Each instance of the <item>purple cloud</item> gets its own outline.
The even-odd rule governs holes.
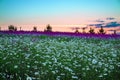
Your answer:
[[[108,17],[108,18],[105,19],[107,20],[112,20],[116,19],[112,17]]]
[[[95,26],[96,28],[100,28],[102,26],[108,28],[112,27],[116,27],[120,26],[120,23],[116,21],[114,21],[106,23],[104,20],[99,19],[94,21],[99,23],[95,24],[90,24],[87,26]],[[108,17],[108,18],[105,19],[107,20],[112,20],[116,19],[112,17]]]
[[[108,28],[112,27],[116,27],[120,26],[120,23],[116,22],[109,22],[111,23],[107,23],[104,27],[108,27]]]

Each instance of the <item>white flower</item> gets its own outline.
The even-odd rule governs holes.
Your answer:
[[[91,58],[88,58],[88,61],[91,61]]]
[[[54,74],[57,72],[53,71],[51,72]]]
[[[28,53],[25,54],[25,59],[28,59],[30,56],[30,54]]]
[[[56,80],[60,80],[60,76],[57,76]]]
[[[107,72],[109,70],[106,68],[104,68],[104,72]]]
[[[99,61],[98,64],[101,68],[102,64],[101,61],[100,63]]]
[[[108,67],[108,64],[105,64],[105,67]]]
[[[36,56],[39,56],[39,54],[36,54]]]
[[[99,77],[103,77],[103,75],[99,75]]]
[[[118,65],[119,68],[120,66],[120,62],[116,65]]]
[[[59,74],[62,75],[66,75],[63,73]]]
[[[92,64],[96,64],[97,62],[94,58],[92,61]]]
[[[76,76],[72,76],[73,79],[78,79],[78,77]]]
[[[90,70],[89,66],[88,68],[87,66],[86,70]]]
[[[54,62],[57,63],[57,60],[54,56]]]
[[[42,66],[46,66],[46,62],[42,63],[44,65]]]
[[[114,66],[112,65],[111,64],[109,68],[111,69],[114,69]]]
[[[88,51],[88,54],[92,54],[92,52],[90,51]]]
[[[73,71],[71,68],[67,67],[65,67],[65,69],[71,72]]]
[[[114,57],[118,56],[114,53],[111,55]]]
[[[25,80],[32,80],[32,78],[31,77],[27,77],[27,79]]]
[[[14,68],[18,68],[18,65],[15,65]]]
[[[8,57],[4,57],[3,60],[6,60],[7,58]]]
[[[82,68],[82,70],[85,70],[85,68]]]
[[[40,63],[37,61],[33,62],[36,63]]]
[[[39,75],[39,72],[36,72],[33,74],[38,75]]]
[[[30,65],[27,65],[28,68],[30,68]]]
[[[108,74],[106,73],[102,74],[106,76]]]

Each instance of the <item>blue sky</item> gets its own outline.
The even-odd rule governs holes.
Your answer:
[[[0,25],[19,24],[19,25],[28,24],[36,24],[38,25],[49,24],[47,23],[52,24],[62,25],[69,24],[83,24],[90,23],[88,22],[97,19],[111,17],[116,18],[116,20],[119,20],[120,18],[120,0],[0,0]]]

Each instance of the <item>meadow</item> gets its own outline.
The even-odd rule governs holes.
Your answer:
[[[120,80],[120,36],[114,35],[105,35],[81,34],[63,33],[57,34],[59,33],[45,33],[47,34],[42,33],[40,34],[32,32],[16,32],[12,33],[8,32],[0,32],[0,80]]]

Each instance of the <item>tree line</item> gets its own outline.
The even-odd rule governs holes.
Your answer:
[[[102,25],[98,32],[98,34],[105,34],[106,33],[104,29],[103,30],[103,26]],[[95,33],[94,29],[90,27],[89,33],[91,34],[95,34]],[[81,33],[85,33],[85,28],[86,27],[82,28],[83,32]],[[77,27],[75,33],[79,33],[79,31]]]
[[[17,31],[17,27],[16,27],[13,25],[9,25],[8,28],[9,31]],[[52,28],[49,23],[46,27],[47,28],[43,31],[46,32],[52,32]],[[34,26],[32,31],[37,31],[37,27],[35,26]],[[20,31],[22,31],[22,27],[20,27]]]
[[[44,32],[52,32],[52,28],[50,24],[48,24],[44,30]],[[9,31],[17,31],[17,27],[16,27],[13,25],[9,25],[8,28]],[[105,30],[104,30],[103,26],[101,26],[98,32],[98,34],[106,34]],[[89,33],[91,34],[95,34],[95,33],[94,29],[90,27]],[[32,31],[37,31],[37,27],[35,26],[34,26]],[[78,29],[79,28],[76,28],[75,33],[80,33]],[[81,33],[85,33],[85,28],[82,28],[83,32]],[[20,27],[20,31],[22,31],[22,27]],[[116,34],[116,31],[114,31],[114,34]],[[1,26],[0,29],[1,31]]]

